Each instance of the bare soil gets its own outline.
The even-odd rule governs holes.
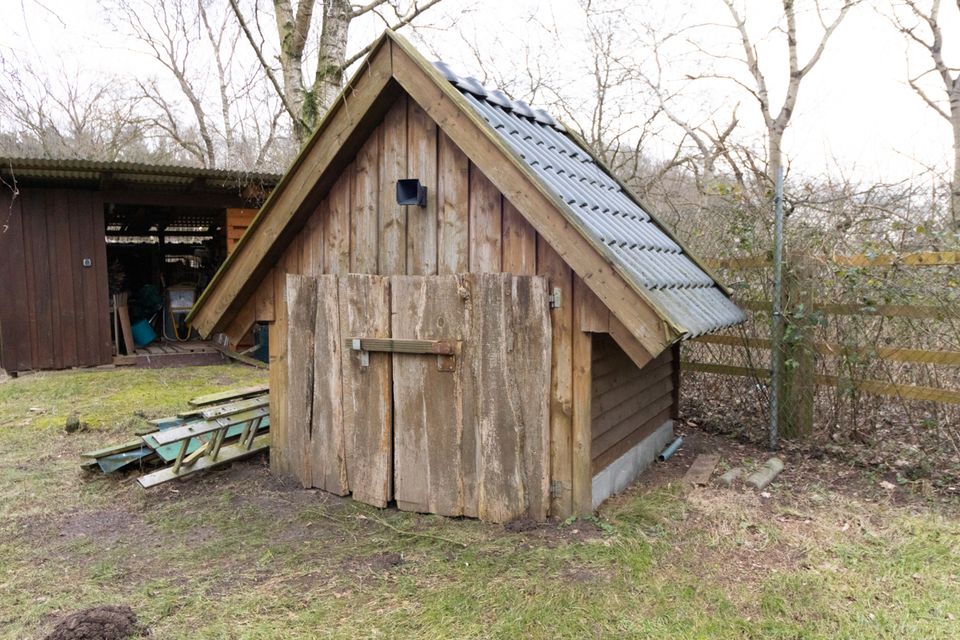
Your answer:
[[[63,618],[46,638],[46,640],[122,640],[149,635],[149,631],[138,623],[137,616],[129,606],[119,606],[106,605],[89,608],[70,614]]]

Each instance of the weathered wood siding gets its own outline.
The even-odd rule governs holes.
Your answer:
[[[596,474],[645,438],[673,415],[676,399],[677,364],[674,357],[674,350],[668,350],[639,369],[608,334],[593,334],[591,424],[592,473]]]
[[[23,188],[15,199],[6,189],[0,196],[0,316],[0,367],[10,371],[63,368],[109,364],[112,360],[103,204],[99,193],[79,190]],[[91,267],[83,267],[83,259],[91,259]]]
[[[553,483],[552,515],[568,515],[573,508],[573,458],[575,450],[571,432],[573,416],[574,305],[573,273],[559,254],[546,242],[435,123],[415,104],[402,96],[391,108],[335,182],[273,269],[273,276],[263,279],[255,295],[233,321],[230,336],[242,334],[253,320],[271,323],[271,429],[275,440],[270,459],[275,470],[290,475],[283,458],[285,399],[287,385],[285,275],[362,273],[385,275],[436,275],[476,272],[507,272],[522,275],[543,275],[549,279],[549,291],[561,289],[562,307],[551,310],[552,331],[550,476]],[[399,207],[395,199],[395,180],[404,177],[420,179],[427,187],[427,207]],[[579,370],[589,376],[589,361]]]

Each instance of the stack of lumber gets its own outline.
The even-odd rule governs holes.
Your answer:
[[[140,485],[147,487],[213,467],[266,450],[269,446],[269,390],[266,384],[197,397],[190,400],[191,409],[173,416],[148,421],[149,426],[131,440],[101,449],[81,454],[81,468],[105,473],[172,464],[139,478]]]

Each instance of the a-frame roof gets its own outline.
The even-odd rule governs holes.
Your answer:
[[[389,105],[403,91],[416,101],[548,242],[651,355],[656,355],[677,339],[694,336],[741,322],[745,317],[714,279],[580,141],[544,112],[483,88],[475,79],[459,77],[443,64],[431,65],[406,40],[389,31],[382,36],[257,216],[238,247],[219,271],[187,319],[204,335],[223,329],[276,260]]]

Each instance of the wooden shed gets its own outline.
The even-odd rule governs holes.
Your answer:
[[[111,319],[111,288],[127,290],[184,273],[205,285],[227,255],[236,225],[247,226],[250,208],[257,209],[278,176],[138,163],[17,157],[0,159],[0,367],[8,372],[110,365],[116,356]],[[180,363],[200,363],[199,349],[178,349]],[[126,281],[119,285],[113,276],[125,269]],[[221,359],[219,351],[208,349],[208,354]]]
[[[679,385],[678,341],[742,321],[743,315],[716,281],[578,139],[550,116],[425,59],[402,38],[387,31],[372,50],[194,308],[191,321],[205,336],[222,331],[234,340],[256,321],[270,324],[271,468],[300,482],[375,505],[498,521],[585,513],[633,480],[671,438]]]

